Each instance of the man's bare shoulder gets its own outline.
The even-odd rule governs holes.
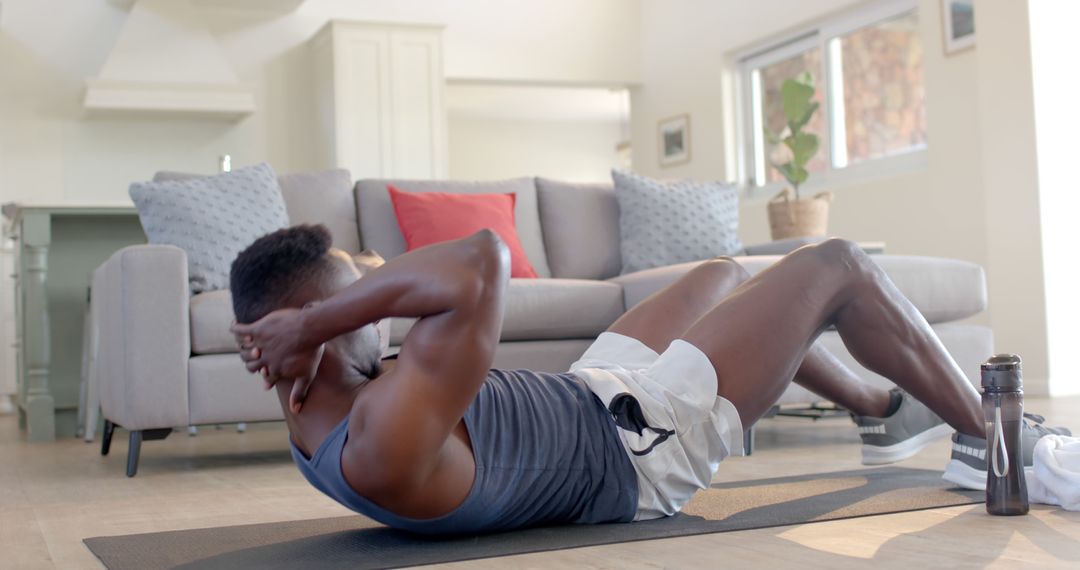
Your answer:
[[[361,487],[384,487],[387,479],[398,479],[400,451],[411,446],[412,435],[402,415],[400,407],[402,397],[409,397],[409,390],[402,389],[408,384],[408,379],[404,377],[406,370],[396,367],[396,361],[390,361],[382,370],[380,374],[357,391],[349,416],[348,437],[342,452],[342,468],[350,485],[359,491]]]
[[[415,386],[409,388],[408,367],[391,367],[358,393],[350,419],[349,436],[341,456],[341,471],[352,490],[398,515],[416,518],[428,518],[445,514],[460,504],[471,488],[475,471],[475,463],[468,433],[461,421],[440,444],[441,450],[432,455],[420,452],[431,444],[424,440],[433,432],[422,424],[433,419],[424,413],[423,402],[417,401],[415,407],[401,404],[413,398],[425,398],[425,394],[418,394]]]

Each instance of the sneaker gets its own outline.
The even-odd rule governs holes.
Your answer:
[[[895,387],[891,392],[898,393],[901,398],[900,406],[892,415],[882,418],[851,415],[857,425],[862,442],[862,464],[867,465],[879,465],[897,462],[913,456],[934,440],[945,437],[954,430],[927,407],[910,395]]]
[[[962,487],[975,490],[984,490],[987,478],[987,452],[985,439],[956,432],[952,437],[952,449],[951,458],[942,477],[948,481]],[[1033,465],[1033,452],[1036,442],[1045,435],[1053,434],[1071,436],[1071,431],[1066,428],[1048,428],[1042,425],[1045,420],[1042,416],[1024,413],[1025,420],[1022,424],[1021,438],[1023,446],[1023,463],[1026,477],[1032,477]]]

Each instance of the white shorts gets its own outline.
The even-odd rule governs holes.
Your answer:
[[[672,515],[680,510],[698,490],[707,488],[721,461],[729,455],[743,455],[743,428],[737,411],[732,403],[716,394],[717,382],[715,370],[708,358],[700,349],[682,340],[675,340],[661,356],[636,339],[610,332],[601,334],[580,359],[571,366],[570,371],[580,377],[614,414],[620,437],[637,474],[639,493],[636,521]]]

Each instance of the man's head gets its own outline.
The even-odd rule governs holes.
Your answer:
[[[362,275],[353,261],[345,252],[331,247],[331,236],[326,227],[321,225],[301,225],[276,231],[260,238],[238,255],[231,268],[230,285],[235,316],[239,323],[252,323],[275,310],[285,308],[300,308],[323,300],[355,282]],[[377,375],[381,351],[379,335],[374,326],[366,326],[327,343],[327,348],[341,358],[344,364],[368,379]]]

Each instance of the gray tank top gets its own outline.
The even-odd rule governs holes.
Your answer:
[[[552,524],[620,522],[633,521],[638,497],[636,473],[618,436],[613,417],[582,380],[571,373],[551,374],[522,370],[492,370],[464,417],[474,452],[476,467],[475,483],[463,503],[448,514],[432,519],[410,519],[388,512],[353,491],[341,474],[340,459],[347,437],[348,417],[332,431],[309,460],[293,445],[293,457],[302,474],[315,487],[348,508],[395,528],[421,533],[452,534],[486,532]]]

